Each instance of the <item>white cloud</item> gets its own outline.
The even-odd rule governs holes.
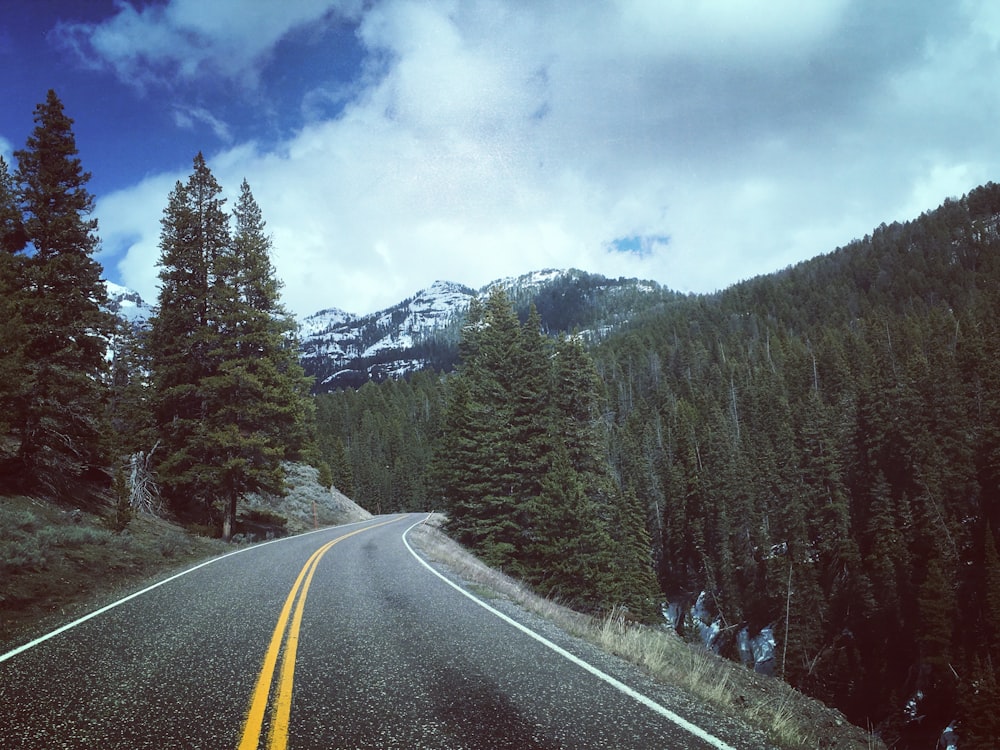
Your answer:
[[[95,210],[99,223],[99,231],[102,241],[101,254],[98,258],[107,270],[112,262],[116,265],[110,277],[139,292],[149,303],[155,302],[158,289],[159,225],[169,195],[178,180],[187,181],[187,173],[153,175],[135,186],[99,198]]]
[[[764,13],[756,0],[707,0],[700,2],[685,0],[623,0],[619,2],[589,6],[582,4],[590,29],[600,29],[603,33],[586,41],[617,55],[669,58],[695,56],[704,59],[738,60],[741,64],[753,66],[776,57],[804,54],[836,29],[850,0],[823,0],[807,3],[790,0],[772,0]],[[573,27],[562,27],[572,33]]]
[[[995,175],[1000,159],[991,145],[998,102],[989,36],[970,34],[971,16],[953,16],[948,25],[901,10],[877,16],[846,0],[810,3],[783,1],[779,12],[760,14],[749,0],[707,2],[529,3],[385,0],[359,15],[358,37],[368,53],[366,74],[349,86],[318,79],[312,99],[332,95],[345,106],[335,119],[316,119],[269,152],[244,143],[209,158],[216,177],[231,192],[247,177],[274,236],[277,266],[289,305],[300,314],[331,306],[364,313],[392,303],[441,277],[477,286],[498,277],[550,266],[653,278],[680,290],[706,291],[825,252],[864,234],[882,221],[908,218]],[[119,249],[138,237],[120,266],[124,282],[148,293],[160,216],[173,180],[156,178],[101,202],[102,227],[118,226]],[[217,40],[211,59],[249,32],[202,19],[198,32]],[[233,69],[267,56],[280,33],[276,30],[250,43]],[[643,253],[608,252],[616,238],[647,238]],[[168,8],[167,31],[183,28],[180,2]],[[966,137],[948,138],[955,127]]]
[[[215,116],[208,109],[201,107],[175,106],[173,115],[175,124],[182,129],[191,130],[199,123],[207,125],[219,140],[225,142],[232,142],[233,138],[229,125]]]
[[[63,24],[58,27],[59,36],[85,60],[93,64],[110,66],[123,81],[141,86],[168,82],[173,75],[189,80],[205,74],[216,74],[250,85],[254,84],[259,68],[279,41],[290,31],[305,24],[321,22],[329,13],[341,18],[355,18],[361,6],[361,0],[240,0],[173,0],[164,5],[148,5],[138,8],[128,0],[117,0],[117,14],[99,24]]]

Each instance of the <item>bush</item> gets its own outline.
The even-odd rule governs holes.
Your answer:
[[[193,534],[204,537],[213,538],[221,538],[221,527],[210,523],[196,523],[188,525],[188,530]]]
[[[9,533],[9,530],[19,530],[29,532],[42,528],[43,524],[37,516],[28,509],[18,508],[5,508],[0,505],[0,529],[3,529],[5,534]]]
[[[172,559],[180,556],[187,552],[190,547],[190,540],[188,536],[181,532],[177,531],[173,531],[161,537],[158,541],[158,550],[164,559]]]

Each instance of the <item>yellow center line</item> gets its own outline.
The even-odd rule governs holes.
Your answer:
[[[298,575],[282,608],[252,694],[251,701],[238,750],[257,750],[275,671],[283,639],[285,644],[274,716],[269,734],[269,750],[286,750],[295,659],[306,596],[320,559],[334,545],[352,536],[400,520],[396,518],[390,520],[349,532],[323,545],[312,554]],[[293,620],[289,629],[289,617]],[[296,610],[292,616],[293,604]]]

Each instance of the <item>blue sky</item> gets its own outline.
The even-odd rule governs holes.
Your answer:
[[[93,178],[106,276],[155,300],[160,217],[174,182],[189,175],[193,156],[201,150],[229,195],[247,177],[275,240],[274,258],[289,308],[301,315],[331,306],[363,314],[393,303],[441,278],[477,287],[497,278],[547,267],[577,267],[591,272],[651,278],[680,291],[708,292],[831,250],[880,224],[915,216],[988,180],[1000,180],[1000,7],[991,0],[883,0],[771,0],[765,15],[754,0],[505,0],[86,0],[2,0],[0,18],[0,149],[8,159],[31,132],[33,107],[54,87],[74,120],[80,156]]]

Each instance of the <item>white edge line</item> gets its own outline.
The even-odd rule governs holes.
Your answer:
[[[564,649],[541,635],[496,609],[450,580],[432,567],[413,549],[406,538],[410,530],[424,523],[426,519],[416,522],[402,533],[402,541],[411,554],[429,571],[460,593],[491,613],[558,654],[650,709],[719,750],[736,750],[733,747],[653,700]]]
[[[44,642],[129,601],[201,568],[234,555],[253,550],[278,542],[287,541],[311,534],[365,523],[373,519],[366,520],[319,529],[248,546],[210,559],[182,571],[81,617],[12,650],[0,655],[0,663],[12,658]]]

